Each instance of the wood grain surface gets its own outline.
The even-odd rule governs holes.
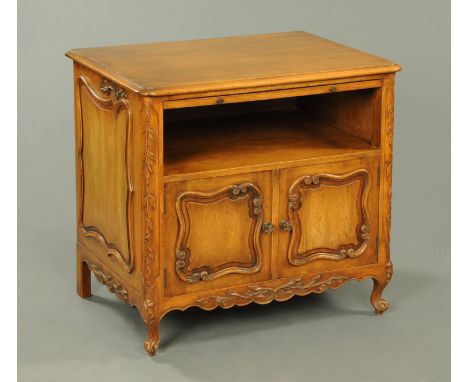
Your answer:
[[[67,55],[74,60],[93,69],[98,70],[117,82],[143,94],[157,96],[253,86],[262,86],[274,84],[347,77],[350,73],[354,75],[369,75],[379,73],[388,73],[398,71],[400,66],[390,61],[342,45],[305,32],[280,33],[170,42],[77,49],[70,50]]]

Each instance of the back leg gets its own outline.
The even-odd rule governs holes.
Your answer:
[[[91,289],[91,272],[86,262],[82,260],[81,256],[77,253],[77,293],[80,297],[85,298],[92,296]]]

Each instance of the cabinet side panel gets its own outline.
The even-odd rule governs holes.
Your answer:
[[[135,143],[135,127],[139,122],[137,112],[140,97],[128,90],[116,87],[106,79],[91,71],[75,64],[74,70],[75,90],[75,98],[77,215],[77,239],[93,257],[94,262],[107,268],[127,286],[139,290],[139,277],[140,261],[138,257],[140,247],[135,239],[140,236],[139,219],[141,215],[138,208],[142,201],[138,194],[140,177],[136,160],[140,148]]]
[[[122,265],[130,272],[133,267],[133,257],[130,251],[129,234],[127,226],[132,218],[127,212],[127,198],[131,198],[131,183],[127,184],[125,157],[126,152],[125,148],[128,119],[128,114],[121,113],[114,115],[113,105],[109,104],[110,108],[105,108],[100,104],[96,104],[84,84],[80,83],[81,89],[82,128],[80,153],[82,189],[82,210],[81,229],[85,236],[101,240],[107,248],[109,256],[115,256],[122,261]]]

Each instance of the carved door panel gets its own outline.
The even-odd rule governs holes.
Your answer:
[[[321,272],[373,263],[377,262],[378,202],[378,158],[343,162],[282,170],[280,177],[279,252],[278,263],[281,276],[287,276]]]
[[[176,295],[270,279],[270,258],[272,230],[271,219],[271,174],[266,172],[261,173],[203,180],[170,183],[166,185],[166,227],[178,227],[166,233],[165,275],[166,295]]]

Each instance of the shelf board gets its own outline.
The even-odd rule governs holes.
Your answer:
[[[325,123],[312,120],[310,115],[299,111],[276,111],[236,116],[227,118],[212,118],[171,122],[166,122],[164,134],[164,164],[165,182],[184,180],[215,176],[236,174],[245,172],[258,171],[343,160],[380,155],[380,150],[366,141]]]

